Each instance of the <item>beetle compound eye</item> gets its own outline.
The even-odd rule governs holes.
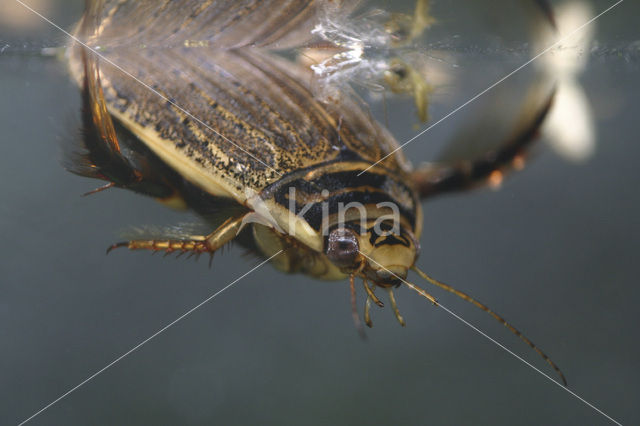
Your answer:
[[[326,252],[327,257],[336,265],[342,267],[352,266],[358,256],[359,250],[359,246],[356,234],[351,230],[343,228],[339,228],[334,230],[329,234]]]

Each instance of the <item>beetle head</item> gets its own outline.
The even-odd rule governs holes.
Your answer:
[[[419,252],[419,244],[410,231],[400,227],[398,231],[384,230],[377,226],[369,226],[363,229],[351,223],[347,223],[330,231],[325,244],[325,253],[328,259],[344,272],[351,274],[357,274],[381,287],[386,287],[397,285],[406,278],[408,271],[414,264]]]

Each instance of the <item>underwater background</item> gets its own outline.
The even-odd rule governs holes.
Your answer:
[[[389,308],[372,310],[374,325],[365,341],[359,338],[351,319],[347,282],[320,282],[301,275],[285,275],[268,266],[260,268],[33,419],[31,424],[274,424],[417,424],[592,425],[612,423],[445,312],[402,288],[395,294],[408,327],[399,327]],[[65,35],[10,0],[2,0],[0,19],[0,342],[0,424],[17,424],[258,264],[237,247],[215,257],[211,270],[204,259],[197,262],[118,250],[105,257],[105,250],[124,228],[139,225],[167,225],[194,220],[189,214],[173,211],[149,199],[123,190],[111,190],[87,197],[80,196],[101,183],[70,174],[60,165],[60,143],[78,136],[80,97],[61,60],[39,55],[40,48],[66,45]],[[597,20],[586,67],[575,78],[589,103],[595,148],[579,162],[568,161],[542,140],[525,169],[509,177],[498,192],[484,189],[426,201],[419,268],[487,303],[539,345],[563,370],[573,391],[623,424],[639,424],[640,364],[638,259],[640,255],[640,146],[638,137],[640,108],[640,3],[627,0]],[[430,112],[433,122],[529,59],[520,49],[496,48],[487,34],[499,30],[485,17],[500,15],[500,1],[476,1],[434,2],[433,13],[438,21],[430,40],[457,49],[456,78],[446,96],[434,99]],[[487,315],[450,294],[427,287],[443,304],[556,379],[553,373],[535,353]],[[477,103],[446,120],[409,145],[404,152],[416,164],[431,159],[452,135],[482,114],[488,103]],[[33,0],[27,3],[68,30],[82,15],[83,1]],[[409,139],[420,129],[410,100],[390,100],[389,127],[400,142]],[[507,15],[500,30],[512,35],[517,47],[530,39]],[[593,17],[615,2],[590,1]],[[393,2],[394,9],[411,11],[413,1]]]

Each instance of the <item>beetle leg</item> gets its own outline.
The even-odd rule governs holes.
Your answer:
[[[167,239],[133,240],[114,244],[108,248],[107,253],[116,248],[122,247],[126,247],[132,250],[150,250],[154,252],[163,251],[167,253],[179,252],[181,255],[189,251],[189,257],[194,255],[198,256],[203,253],[208,253],[212,254],[226,244],[235,238],[241,226],[244,215],[242,216],[229,218],[212,233],[205,236],[194,235],[187,239]]]
[[[141,175],[122,152],[121,145],[105,101],[97,60],[91,52],[83,48],[81,52],[84,71],[82,98],[83,105],[82,109],[83,129],[83,147],[86,152],[82,154],[74,154],[79,164],[70,168],[74,172],[92,177],[103,179],[121,185],[127,185],[141,181]]]
[[[411,39],[413,40],[419,37],[435,20],[430,14],[430,4],[429,0],[417,0],[413,18],[413,25],[411,33]]]
[[[412,173],[411,178],[422,199],[444,193],[464,190],[487,185],[494,188],[499,186],[507,172],[523,168],[526,153],[538,136],[539,129],[551,108],[554,97],[552,93],[538,110],[530,116],[525,117],[524,125],[519,126],[516,132],[497,148],[485,153],[478,158],[464,159],[442,163],[431,164],[418,169]]]
[[[364,316],[364,321],[367,326],[371,328],[373,325],[370,315],[371,299],[368,295],[365,303]]]
[[[403,328],[406,324],[404,319],[400,313],[391,287],[387,288],[387,289],[393,310],[396,317],[396,318],[400,324]]]
[[[377,305],[382,308],[384,305],[375,294],[372,288],[370,287],[369,286],[367,281],[363,279],[363,285],[368,296],[368,299],[371,299]]]
[[[121,125],[114,121],[109,113],[102,86],[97,58],[87,48],[80,48],[83,69],[82,90],[82,138],[73,146],[66,146],[64,164],[68,170],[79,175],[104,180],[109,183],[84,194],[90,195],[112,187],[126,188],[155,197],[162,202],[181,207],[181,199],[178,188],[171,182],[180,180],[173,179],[175,174]]]
[[[435,20],[430,14],[430,4],[429,0],[417,0],[415,9],[413,15],[401,13],[396,13],[392,14],[391,18],[386,24],[386,31],[391,35],[392,44],[396,47],[404,47],[415,41],[421,36],[424,32]]]
[[[429,120],[428,110],[429,100],[429,96],[432,91],[432,89],[421,74],[412,69],[411,73],[413,92],[414,101],[418,114],[419,119],[423,124]]]
[[[367,293],[367,297],[365,302],[364,317],[364,321],[367,326],[371,328],[373,325],[370,315],[370,310],[372,301],[374,301],[378,306],[383,307],[384,305],[375,295],[374,290],[375,292],[375,287],[371,288],[366,280],[363,280],[363,284]]]

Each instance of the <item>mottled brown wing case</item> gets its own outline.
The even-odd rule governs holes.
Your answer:
[[[116,33],[123,23],[114,19],[127,10],[135,16],[138,10],[150,7],[146,2],[135,2],[139,8],[126,9],[127,1],[117,5],[98,26],[98,30],[90,39],[92,45],[101,46],[102,59],[97,59],[105,100],[112,114],[166,161],[168,156],[180,156],[180,165],[234,188],[229,192],[234,196],[249,188],[258,191],[286,173],[326,162],[340,160],[363,160],[374,163],[398,146],[392,136],[376,122],[353,98],[345,95],[338,104],[329,105],[315,100],[310,89],[312,77],[309,71],[264,49],[253,47],[225,49],[208,46],[146,47],[139,41],[152,31],[154,41],[160,37],[153,31],[142,28],[125,44],[102,43],[102,34]],[[401,171],[398,153],[383,163],[394,171]],[[222,37],[218,21],[214,20],[209,31]],[[227,43],[236,31],[229,27],[225,33]],[[167,24],[162,27],[172,33],[171,26]],[[122,69],[136,77],[124,74]],[[235,25],[244,26],[239,20]]]

